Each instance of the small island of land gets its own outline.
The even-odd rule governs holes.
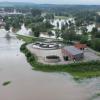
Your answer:
[[[39,40],[39,38],[27,37],[28,36],[17,35],[18,38],[24,40],[25,42],[26,43],[22,45],[20,49],[25,55],[27,57],[27,61],[31,64],[34,70],[39,70],[47,72],[67,72],[74,76],[75,79],[80,79],[87,78],[96,77],[100,76],[100,63],[99,59],[97,62],[97,60],[95,61],[79,62],[68,64],[57,64],[53,65],[49,64],[45,64],[38,62],[38,59],[36,55],[31,53],[27,48],[27,45],[31,43],[35,42]]]

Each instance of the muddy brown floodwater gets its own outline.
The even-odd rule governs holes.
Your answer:
[[[48,73],[39,71],[35,71],[31,69],[33,68],[28,64],[24,55],[24,54],[21,53],[19,49],[22,43],[22,41],[20,41],[14,37],[15,38],[7,39],[4,37],[6,33],[4,30],[0,30],[0,100],[90,100],[90,99],[95,93],[100,92],[100,78],[89,79],[87,80],[83,80],[79,83],[74,80],[73,80],[72,76],[67,73]],[[10,85],[4,86],[2,84],[7,81],[11,81]],[[100,100],[100,98],[98,99],[94,99],[96,100]]]

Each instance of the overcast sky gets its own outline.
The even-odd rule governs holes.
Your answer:
[[[96,4],[100,5],[100,0],[0,0],[1,1],[5,1],[18,2],[28,2],[39,3],[42,4],[40,3],[45,4]]]

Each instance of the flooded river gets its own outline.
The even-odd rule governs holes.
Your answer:
[[[36,71],[32,70],[32,68],[27,62],[25,57],[23,53],[21,53],[19,49],[22,43],[22,41],[20,41],[14,37],[10,39],[6,39],[5,36],[6,32],[4,30],[0,30],[0,100],[90,100],[91,97],[96,93],[100,92],[100,78],[94,79],[84,80],[79,83],[73,80],[72,76],[66,73],[49,73],[38,71]],[[6,81],[11,81],[11,83],[9,85],[5,86],[1,85]],[[98,98],[94,100],[99,100],[100,100],[100,98],[98,99]]]

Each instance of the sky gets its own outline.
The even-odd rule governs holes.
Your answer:
[[[4,1],[17,2],[31,2],[41,4],[95,4],[100,5],[100,0],[0,0],[0,1]]]

